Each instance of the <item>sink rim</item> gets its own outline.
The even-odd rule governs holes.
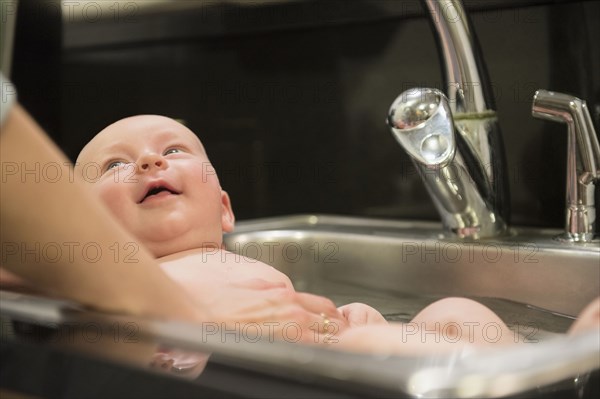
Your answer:
[[[596,240],[590,243],[573,243],[555,240],[562,230],[555,228],[546,228],[523,226],[512,226],[507,235],[476,240],[462,240],[443,232],[441,223],[433,221],[403,219],[394,220],[330,214],[291,214],[285,215],[244,220],[237,222],[233,232],[224,234],[224,237],[234,236],[250,232],[280,230],[310,230],[344,232],[350,234],[362,234],[391,237],[406,237],[398,232],[411,231],[406,236],[428,239],[434,239],[445,242],[472,244],[482,244],[493,243],[506,244],[522,242],[533,243],[544,249],[550,249],[554,250],[596,253],[600,254],[600,240]]]

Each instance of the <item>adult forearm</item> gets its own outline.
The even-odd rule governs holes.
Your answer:
[[[97,198],[93,197],[74,177],[71,167],[67,159],[22,108],[17,106],[11,111],[0,133],[2,172],[2,184],[0,193],[2,257],[0,264],[44,291],[104,310],[111,311],[199,320],[206,316],[160,269],[153,257],[128,234],[112,217]]]

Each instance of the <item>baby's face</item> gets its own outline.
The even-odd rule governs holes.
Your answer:
[[[223,231],[231,231],[233,227],[233,215],[227,194],[221,189],[217,176],[198,138],[183,125],[169,118],[152,115],[144,115],[124,119],[109,126],[98,134],[82,151],[77,159],[76,168],[81,176],[121,222],[133,234],[158,257],[201,247],[221,245]]]

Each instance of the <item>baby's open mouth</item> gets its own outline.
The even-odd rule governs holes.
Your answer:
[[[172,194],[175,195],[179,195],[180,193],[168,187],[161,185],[162,186],[158,186],[150,188],[143,198],[139,201],[139,203],[143,203],[146,199],[153,196],[166,195]]]

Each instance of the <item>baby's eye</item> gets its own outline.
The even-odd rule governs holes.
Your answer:
[[[168,148],[164,153],[164,155],[168,155],[176,153],[179,153],[183,151],[179,148]]]
[[[109,163],[108,163],[106,167],[106,171],[110,170],[114,168],[116,168],[126,163],[122,161],[114,161]]]

